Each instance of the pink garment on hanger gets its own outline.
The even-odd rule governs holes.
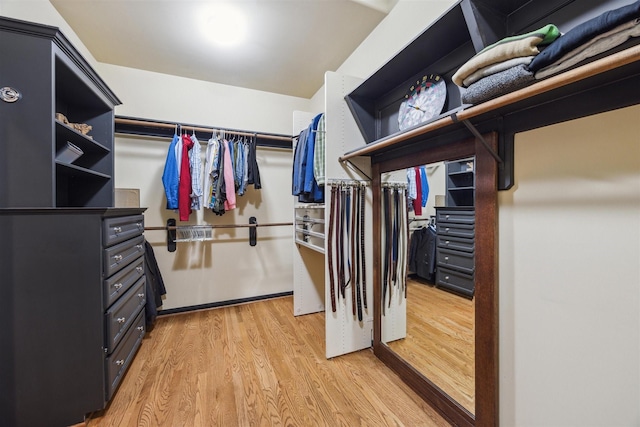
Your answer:
[[[179,192],[178,208],[180,221],[188,221],[192,211],[191,206],[191,176],[188,152],[193,147],[193,142],[188,135],[182,135],[182,153],[180,165]]]
[[[236,208],[236,200],[233,167],[230,154],[228,140],[223,141],[225,147],[224,154],[224,166],[223,171],[224,175],[225,189],[226,199],[224,203],[225,211],[231,210]]]

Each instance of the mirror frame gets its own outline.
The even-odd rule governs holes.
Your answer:
[[[444,417],[455,425],[466,426],[498,426],[498,388],[498,319],[497,192],[498,164],[478,138],[469,138],[450,143],[436,145],[423,150],[396,156],[380,154],[372,159],[373,225],[375,231],[373,242],[374,264],[373,282],[374,290],[374,333],[373,352],[382,362],[398,374],[400,378]],[[381,286],[382,274],[379,268],[382,264],[381,249],[381,174],[418,165],[462,158],[475,156],[475,290],[475,416],[467,410],[388,347],[381,339]],[[497,147],[498,136],[495,132],[483,136],[486,143],[495,151]]]

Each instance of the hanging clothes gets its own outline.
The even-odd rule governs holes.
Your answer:
[[[158,308],[162,306],[162,298],[166,293],[166,288],[158,265],[156,259],[152,245],[146,239],[144,242],[145,247],[144,258],[144,266],[146,282],[146,298],[145,315],[147,330],[151,329],[156,319]]]
[[[427,280],[433,284],[435,280],[436,262],[436,230],[434,226],[430,225],[416,230],[412,233],[409,254],[409,270],[413,272],[419,277]]]
[[[248,184],[254,185],[254,189],[261,189],[261,185],[260,174],[256,154],[256,148],[257,144],[256,138],[255,134],[249,145],[248,160],[247,159],[248,167]]]
[[[224,173],[225,167],[225,163],[224,159],[227,148],[223,141],[220,141],[217,165],[217,178],[214,183],[214,187],[213,191],[214,197],[214,201],[211,207],[212,212],[218,215],[223,215],[226,211],[224,207],[226,199],[225,182],[225,177]]]
[[[419,167],[420,169],[421,182],[422,198],[422,208],[426,207],[429,195],[429,190],[428,177],[426,169],[426,166],[423,165]]]
[[[218,177],[218,171],[219,151],[220,147],[219,140],[213,136],[208,140],[205,157],[204,178],[204,206],[208,208],[212,208],[215,202],[215,187]]]
[[[236,208],[236,195],[241,196],[245,194],[248,186],[253,184],[255,190],[261,188],[260,175],[256,155],[256,140],[255,135],[250,141],[222,139],[214,133],[208,141],[203,166],[200,143],[195,133],[180,135],[176,131],[169,148],[162,179],[167,197],[167,208],[178,210],[180,221],[186,221],[192,211],[205,207],[211,209],[217,216]]]
[[[292,176],[292,193],[294,196],[299,195],[303,192],[304,184],[304,167],[303,162],[306,162],[306,152],[307,136],[310,129],[307,127],[301,131],[298,137],[298,141],[295,147],[294,156]]]
[[[318,125],[323,114],[318,114],[314,118],[309,126],[304,130],[300,134],[294,155],[293,176],[293,183],[292,194],[297,195],[300,202],[307,203],[324,203],[324,186],[319,186],[314,175],[314,159],[315,147]]]
[[[169,147],[165,163],[165,165],[162,177],[162,181],[164,188],[167,202],[166,207],[168,209],[178,209],[179,176],[178,173],[179,168],[176,155],[176,147],[180,138],[178,134],[175,133]]]
[[[191,210],[201,210],[203,202],[202,177],[202,170],[201,151],[200,144],[194,132],[190,138],[193,144],[189,155],[191,174]]]
[[[414,177],[416,184],[416,197],[413,201],[413,209],[416,216],[422,216],[422,182],[420,170],[418,167],[413,168]]]
[[[316,134],[316,138],[314,154],[313,170],[315,179],[319,186],[325,186],[325,157],[326,159],[325,150],[325,114],[322,114],[319,120]]]
[[[188,221],[191,213],[191,196],[192,184],[189,157],[189,150],[191,150],[193,143],[191,139],[188,135],[182,135],[182,153],[180,167],[179,190],[179,201],[178,205],[180,221]]]
[[[226,197],[224,203],[224,207],[225,211],[231,210],[236,208],[235,188],[234,181],[234,175],[232,157],[232,150],[233,144],[229,144],[228,140],[224,140],[223,143],[225,148],[223,162],[224,160],[224,167],[223,171],[224,181],[224,186]]]

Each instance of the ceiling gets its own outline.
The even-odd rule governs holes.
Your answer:
[[[323,84],[325,71],[335,71],[386,15],[398,0],[234,0],[227,2],[246,17],[247,36],[243,43],[233,46],[222,46],[210,40],[205,29],[214,33],[235,34],[240,30],[221,30],[224,23],[214,21],[220,15],[212,9],[222,3],[216,0],[49,0],[99,62],[305,98],[311,98]]]

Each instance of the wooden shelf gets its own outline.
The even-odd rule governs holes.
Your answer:
[[[469,105],[447,116],[405,132],[396,133],[346,153],[338,160],[343,161],[359,156],[371,156],[374,163],[379,158],[399,157],[409,153],[469,136],[469,130],[460,122],[467,120],[481,132],[499,130],[503,136],[499,153],[505,163],[500,181],[500,189],[508,189],[512,184],[512,138],[515,133],[640,103],[640,87],[637,83],[640,75],[640,45],[636,44],[584,65],[538,82],[532,85],[477,105]]]

